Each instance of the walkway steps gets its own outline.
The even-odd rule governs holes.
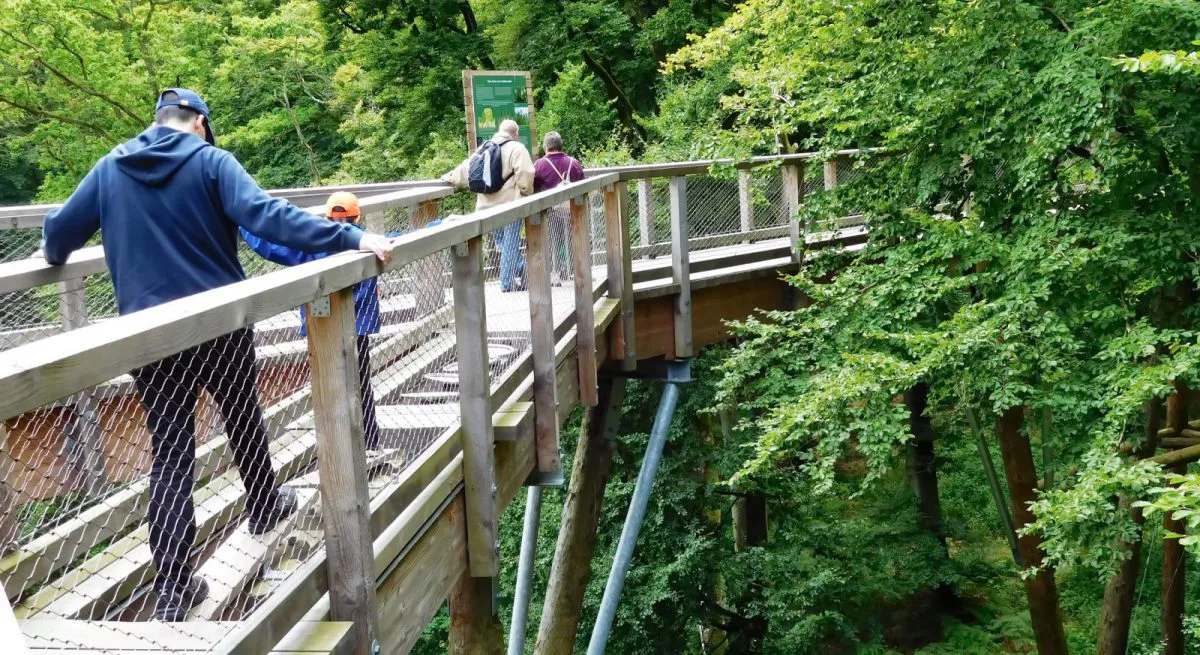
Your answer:
[[[19,619],[45,612],[54,616],[69,618],[90,618],[96,608],[120,599],[147,580],[152,563],[148,544],[144,543],[149,533],[143,525],[139,530],[114,544],[76,569],[23,602],[17,609]],[[222,490],[238,477],[236,470],[230,470],[196,492],[198,543],[239,515],[243,506],[244,496],[239,483],[236,493],[224,495],[209,491],[214,495],[201,498],[207,490]],[[273,459],[280,481],[286,480],[309,465],[315,456],[315,435],[312,431],[311,410],[290,424],[288,431],[304,436],[290,440],[272,441],[272,452],[287,449],[282,456],[277,454]],[[420,352],[400,361],[377,375],[386,376],[385,383],[378,386],[400,385],[422,374],[436,362],[436,353],[453,351],[453,334],[445,334],[434,340],[432,348],[423,348]],[[114,558],[104,556],[109,552],[123,551],[122,556]],[[302,404],[292,398],[291,405]],[[304,395],[312,393],[306,388]]]
[[[84,623],[59,619],[35,619],[21,622],[21,631],[32,655],[149,655],[153,653],[212,653],[212,645],[237,627],[237,622],[181,622],[177,623],[102,621]],[[349,655],[351,622],[313,621],[299,624],[266,655]],[[77,642],[91,645],[88,649],[72,648]]]
[[[204,619],[211,620],[217,617],[256,576],[262,566],[318,500],[319,494],[317,489],[310,487],[301,487],[296,490],[298,507],[295,512],[282,520],[273,530],[261,535],[253,535],[248,531],[248,520],[243,520],[236,530],[228,537],[197,571],[210,587],[210,596],[188,614],[188,619]]]
[[[148,478],[143,478],[108,496],[73,519],[65,522],[16,551],[0,558],[0,582],[11,600],[32,586],[40,583],[57,570],[71,563],[98,543],[121,533],[132,523],[142,520],[149,486]],[[448,306],[408,326],[408,331],[380,342],[372,349],[372,369],[379,372],[398,356],[429,340],[437,330],[449,324],[452,314]],[[305,387],[266,409],[264,416],[273,437],[278,439],[287,425],[311,410],[311,387]],[[221,435],[198,447],[195,466],[196,480],[203,481],[219,472],[229,465],[227,438]]]

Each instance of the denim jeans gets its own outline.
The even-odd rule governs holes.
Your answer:
[[[496,231],[496,242],[500,252],[500,281],[502,292],[517,290],[516,278],[521,277],[523,282],[525,267],[525,262],[520,250],[521,237],[519,232],[523,221],[517,221]]]

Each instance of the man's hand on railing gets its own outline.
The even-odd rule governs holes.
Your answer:
[[[382,261],[386,262],[390,258],[393,245],[393,240],[378,234],[364,232],[360,240],[359,246],[359,250],[365,252],[372,252]]]

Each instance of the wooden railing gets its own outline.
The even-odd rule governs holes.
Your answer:
[[[529,473],[495,445],[492,414],[523,394],[531,395],[534,406],[532,468],[535,478],[560,473],[558,431],[561,420],[556,371],[570,352],[575,356],[573,381],[581,404],[595,406],[599,352],[629,371],[636,367],[633,257],[651,253],[647,226],[654,211],[642,186],[652,177],[669,177],[671,254],[668,285],[654,293],[674,298],[674,357],[693,356],[690,251],[704,241],[689,238],[686,175],[707,173],[714,164],[738,165],[743,169],[780,163],[785,214],[795,216],[802,199],[803,165],[817,154],[797,154],[738,162],[719,160],[592,169],[586,179],[495,208],[447,219],[443,224],[399,238],[386,265],[370,254],[346,253],[94,324],[75,320],[72,330],[0,353],[0,421],[19,416],[156,361],[293,308],[328,298],[328,311],[309,311],[308,353],[312,372],[312,398],[327,549],[296,570],[268,601],[222,639],[216,650],[237,653],[267,652],[303,617],[353,621],[360,652],[380,637],[379,625],[400,631],[386,639],[385,647],[411,644],[409,628],[426,612],[392,625],[393,606],[378,607],[376,586],[402,561],[417,562],[435,555],[413,546],[461,484],[468,573],[479,579],[495,577],[500,569],[496,548],[498,513]],[[447,431],[382,492],[368,498],[356,370],[352,285],[439,253],[449,254],[454,298],[455,349],[460,373],[460,424]],[[531,351],[496,380],[488,377],[482,256],[484,234],[523,220],[527,242]],[[569,320],[556,322],[550,308],[549,209],[570,202],[575,309]],[[101,247],[80,250],[62,267],[34,259],[0,265],[0,293],[49,284],[65,285],[105,270]],[[433,203],[453,192],[445,185],[413,182],[406,188],[363,199],[364,212]],[[794,262],[805,248],[800,225],[759,229],[747,212],[749,183],[739,183],[740,239],[770,239],[788,234]],[[606,277],[595,282],[586,200],[591,193],[603,194]],[[637,180],[641,246],[632,245],[627,180]],[[857,151],[846,151],[825,164],[826,187],[836,184],[838,162]],[[308,198],[329,190],[282,190],[283,197]],[[598,343],[595,335],[608,329],[611,339]],[[318,602],[328,590],[328,605]]]

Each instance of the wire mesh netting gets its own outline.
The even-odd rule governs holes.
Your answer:
[[[0,578],[18,617],[132,621],[154,618],[156,597],[184,588],[191,572],[208,581],[210,596],[186,617],[193,621],[241,619],[323,545],[307,342],[298,308],[6,421],[0,459]],[[372,494],[396,483],[410,463],[458,421],[457,396],[445,397],[457,387],[447,257],[438,253],[356,285],[358,362],[371,375],[360,378]],[[382,231],[400,232],[419,227],[440,212],[393,209],[367,218]],[[250,534],[251,523],[270,523],[278,502],[272,489],[278,482],[299,507],[265,535]],[[257,276],[279,268],[247,250],[240,255],[249,274]],[[86,646],[63,634],[62,646]],[[127,635],[145,648],[143,632]],[[109,283],[101,276],[92,276],[89,285]],[[148,644],[168,651],[177,644]],[[429,401],[433,392],[443,393],[438,403]]]
[[[20,618],[65,618],[122,622],[150,620],[155,614],[154,581],[167,590],[181,586],[191,570],[209,582],[211,596],[187,617],[193,621],[235,621],[245,617],[306,562],[320,553],[324,542],[307,344],[298,307],[258,322],[252,329],[226,336],[6,421],[0,452],[0,566],[0,579]],[[442,252],[401,267],[355,289],[378,317],[358,318],[356,340],[360,387],[372,496],[385,492],[403,478],[407,467],[459,423],[459,401],[449,253]],[[523,361],[531,347],[531,259],[545,263],[553,326],[575,311],[575,258],[570,205],[564,204],[545,212],[541,258],[531,249],[526,220],[519,221],[483,237],[489,376],[493,383]],[[778,166],[685,177],[690,250],[713,249],[787,237],[790,220]],[[117,315],[108,274],[0,295],[0,351]],[[623,184],[634,260],[671,256],[671,181],[664,177]],[[397,208],[366,216],[370,230],[390,234],[419,229],[435,217],[472,212],[474,197],[458,193],[443,200],[441,207]],[[579,212],[593,284],[604,281],[608,266],[606,194],[588,193]],[[249,534],[251,520],[270,522],[276,482],[294,494],[298,508],[264,537]],[[0,257],[25,258],[37,247],[37,230],[7,230],[0,237],[10,239]],[[280,270],[242,244],[238,253],[248,277]],[[826,174],[819,162],[807,164],[800,198],[823,192]],[[845,183],[869,172],[871,162],[838,167],[838,179]],[[842,216],[811,222],[808,231],[843,228],[852,223]],[[194,510],[194,535],[186,527],[188,498]],[[166,485],[149,482],[154,463]],[[64,634],[62,646],[85,646]],[[204,630],[205,639],[222,636],[221,630]],[[170,651],[177,643],[148,645]]]

